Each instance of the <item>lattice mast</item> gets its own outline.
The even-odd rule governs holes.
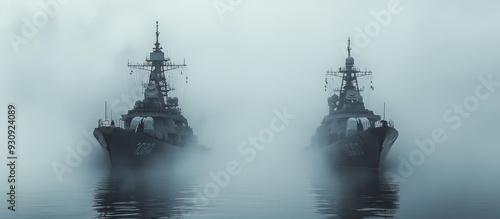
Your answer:
[[[339,91],[339,96],[338,103],[336,106],[337,109],[343,109],[345,104],[350,103],[353,99],[361,96],[359,91],[364,91],[359,88],[357,77],[371,76],[372,72],[367,70],[363,71],[360,71],[359,68],[354,67],[354,59],[351,55],[350,39],[349,37],[347,46],[348,56],[346,59],[345,67],[339,67],[337,71],[329,70],[326,72],[326,76],[334,76],[342,78],[341,84],[340,88],[333,88],[334,93]]]
[[[165,76],[165,72],[177,69],[186,67],[185,61],[181,64],[177,64],[173,63],[169,57],[165,57],[165,55],[160,45],[159,40],[158,21],[156,21],[156,41],[154,44],[155,46],[150,54],[149,60],[147,57],[144,63],[132,64],[128,63],[127,66],[132,69],[136,69],[149,71],[149,80],[148,84],[156,85],[156,87],[161,95],[157,98],[159,98],[163,108],[166,108],[172,105],[167,104],[168,94],[169,91],[174,90],[170,86]]]

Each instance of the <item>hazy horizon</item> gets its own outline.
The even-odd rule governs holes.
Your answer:
[[[328,113],[327,100],[330,93],[324,91],[326,70],[343,66],[346,58],[345,43],[351,37],[356,67],[373,71],[374,91],[370,92],[369,107],[377,114],[383,114],[383,102],[387,104],[386,117],[394,121],[400,135],[388,157],[389,171],[398,172],[399,156],[408,159],[412,151],[421,150],[415,140],[432,139],[433,130],[442,129],[446,137],[414,172],[403,183],[410,183],[426,173],[441,174],[436,180],[443,184],[451,179],[459,180],[463,173],[477,180],[470,182],[499,181],[498,110],[500,106],[497,59],[500,47],[494,40],[500,38],[498,2],[415,1],[399,0],[359,2],[345,1],[251,1],[199,0],[175,1],[57,1],[57,9],[43,9],[41,1],[6,2],[0,10],[1,61],[0,87],[2,85],[0,114],[6,115],[6,105],[11,102],[18,106],[20,168],[24,173],[21,184],[38,178],[51,183],[60,183],[53,169],[53,162],[64,163],[68,147],[75,148],[80,141],[90,141],[95,147],[70,174],[64,175],[64,180],[85,171],[107,156],[89,135],[104,112],[104,101],[116,101],[114,117],[124,113],[128,102],[122,95],[133,95],[133,83],[142,75],[131,75],[126,62],[142,62],[152,49],[155,38],[155,21],[159,21],[159,42],[173,61],[187,64],[188,84],[183,76],[179,79],[182,90],[178,95],[183,112],[200,143],[209,147],[224,161],[229,159],[244,160],[237,150],[239,144],[266,127],[275,114],[274,109],[287,111],[297,116],[273,140],[255,161],[244,167],[257,172],[291,157],[300,155],[323,118]],[[35,32],[26,37],[25,26],[39,22]],[[457,112],[456,104],[467,105],[463,114]],[[484,84],[485,79],[497,82],[489,87]],[[13,36],[23,37],[26,41],[13,41]],[[478,89],[489,96],[478,98]],[[44,13],[47,20],[33,20]]]

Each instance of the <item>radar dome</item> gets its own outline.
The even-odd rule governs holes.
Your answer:
[[[144,93],[146,99],[147,98],[154,98],[158,97],[159,93],[156,85],[154,84],[149,84],[146,89]]]
[[[351,65],[355,64],[354,63],[354,58],[352,57],[347,57],[346,60],[346,64]]]
[[[143,102],[141,100],[137,100],[135,103],[134,109],[135,108],[142,108],[143,106]]]
[[[167,103],[175,105],[178,105],[178,98],[177,97],[173,97],[172,99],[172,97],[168,97],[167,102]]]

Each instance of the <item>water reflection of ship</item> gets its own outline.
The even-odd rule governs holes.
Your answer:
[[[107,176],[96,186],[93,206],[97,213],[97,218],[185,218],[194,210],[193,199],[195,194],[192,190],[192,184],[193,180],[185,177],[181,180],[178,176],[155,174],[149,175],[143,172],[126,173],[114,171]]]
[[[370,169],[357,169],[355,170],[343,168],[331,173],[322,175],[315,178],[313,186],[314,191],[317,195],[317,208],[320,214],[333,218],[368,218],[393,217],[398,208],[399,194],[398,196],[399,189],[397,185],[389,182],[376,170]]]

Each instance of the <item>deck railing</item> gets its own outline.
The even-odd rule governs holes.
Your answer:
[[[98,127],[113,127],[124,128],[122,127],[121,118],[118,123],[118,125],[114,120],[106,119],[99,119],[98,122]]]

